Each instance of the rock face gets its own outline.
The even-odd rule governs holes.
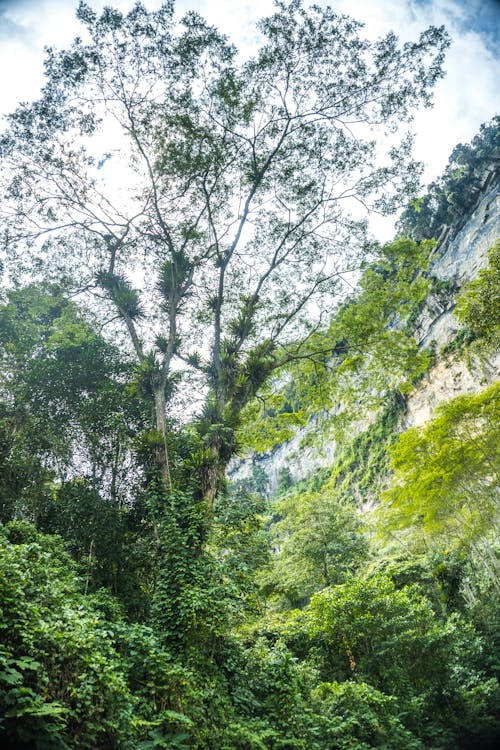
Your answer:
[[[500,236],[500,180],[484,194],[460,231],[451,240],[445,239],[436,249],[434,258],[431,264],[430,272],[443,283],[443,293],[431,296],[417,324],[417,331],[421,345],[426,348],[434,342],[438,349],[450,341],[458,330],[459,324],[453,313],[455,295],[462,285],[477,277],[480,270],[488,265],[488,251]]]
[[[267,486],[264,494],[269,497],[275,494],[285,473],[289,473],[290,481],[295,482],[317,470],[332,465],[337,447],[334,440],[325,441],[323,445],[304,446],[303,443],[308,434],[321,430],[320,419],[314,419],[305,428],[298,430],[292,439],[275,447],[271,452],[263,454],[249,453],[245,458],[234,460],[230,464],[228,474],[231,481],[243,481],[252,478],[255,467],[263,470],[267,478]]]
[[[460,395],[478,392],[498,379],[500,370],[500,352],[496,352],[486,359],[477,359],[467,362],[450,357],[443,358],[427,373],[419,385],[413,390],[408,399],[406,412],[400,423],[401,429],[406,429],[420,425],[429,420],[438,405]]]
[[[437,292],[430,297],[416,325],[417,337],[422,347],[434,346],[437,351],[452,340],[459,328],[459,324],[453,313],[456,295],[462,286],[476,277],[481,269],[488,265],[488,251],[500,236],[500,181],[496,181],[481,197],[462,228],[452,238],[448,229],[436,248],[429,272],[440,281]],[[461,394],[477,392],[498,379],[500,368],[500,351],[485,359],[465,362],[452,355],[438,356],[435,364],[408,397],[406,412],[400,423],[401,430],[420,425],[429,419],[438,405]],[[256,466],[265,472],[268,482],[266,495],[271,496],[276,492],[282,473],[287,471],[294,482],[332,463],[336,449],[335,442],[330,440],[321,447],[315,445],[304,447],[302,443],[309,433],[321,431],[320,417],[295,434],[293,439],[276,447],[272,452],[265,454],[251,454],[230,464],[229,477],[232,481],[251,478]]]

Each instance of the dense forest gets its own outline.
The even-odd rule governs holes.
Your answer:
[[[41,99],[17,108],[0,137],[2,270],[0,314],[0,740],[9,750],[369,750],[490,750],[500,737],[499,459],[500,383],[447,400],[421,428],[402,429],[408,395],[443,356],[481,364],[500,349],[500,241],[490,248],[488,265],[460,290],[432,274],[443,239],[457,234],[485,191],[498,183],[500,119],[484,124],[471,144],[456,146],[444,175],[417,199],[421,166],[413,160],[406,128],[416,107],[430,105],[449,41],[445,29],[429,27],[416,42],[401,45],[393,34],[369,43],[355,20],[294,0],[260,22],[261,47],[243,64],[229,41],[194,12],[177,22],[170,4],[150,13],[139,3],[127,16],[108,8],[99,16],[81,2],[82,37],[63,51],[48,50]],[[297,482],[285,471],[274,493],[257,461],[247,479],[230,481],[227,468],[253,451],[273,450],[305,427],[304,441],[335,440],[334,460]],[[453,294],[458,331],[444,349],[421,346],[417,324],[430,297]],[[394,240],[382,247],[370,238],[367,216],[373,211],[390,215],[403,208]]]

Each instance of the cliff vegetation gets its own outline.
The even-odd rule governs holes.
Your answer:
[[[229,41],[194,12],[177,21],[170,3],[151,13],[139,3],[126,15],[107,7],[100,16],[82,1],[77,12],[86,32],[64,51],[47,50],[45,87],[39,100],[15,110],[0,140],[3,283],[0,310],[0,742],[8,750],[491,750],[500,736],[499,458],[500,386],[490,367],[499,348],[499,234],[474,281],[437,275],[436,264],[475,217],[489,238],[497,224],[480,213],[498,189],[499,119],[485,125],[470,145],[456,147],[444,176],[415,201],[420,171],[405,132],[416,106],[429,106],[449,41],[445,30],[431,27],[412,43],[401,44],[392,33],[372,44],[355,20],[294,0],[261,22],[262,46],[242,64]],[[458,363],[478,373],[477,387],[451,395],[420,425],[408,425],[411,403],[437,365]],[[388,214],[404,206],[396,239],[382,247],[369,239],[367,218],[352,214],[346,202]],[[443,345],[429,337],[433,305],[454,322],[455,332]],[[121,147],[95,156],[109,126]],[[381,156],[382,130],[393,132],[395,146]],[[280,450],[286,456],[273,481],[269,467]],[[310,457],[309,470],[297,471],[301,453]]]

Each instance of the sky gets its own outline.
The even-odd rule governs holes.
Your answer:
[[[368,38],[374,39],[392,30],[404,41],[414,40],[422,30],[430,24],[446,26],[453,40],[445,65],[447,76],[437,84],[434,109],[417,113],[414,124],[416,133],[415,156],[425,164],[423,183],[427,184],[442,172],[453,148],[458,142],[469,142],[478,131],[481,124],[500,112],[500,0],[330,0],[329,4],[338,12],[347,14],[365,23],[364,32]],[[44,46],[65,47],[79,32],[80,26],[75,17],[78,0],[0,0],[0,115],[12,111],[20,101],[29,101],[36,98],[43,82]],[[259,18],[274,11],[273,0],[178,0],[175,7],[180,16],[188,9],[197,11],[231,38],[244,54],[248,54],[259,40],[255,24]],[[104,5],[111,5],[125,11],[132,6],[134,0],[86,0],[91,7],[99,11]],[[147,8],[154,9],[161,5],[161,0],[142,0]]]

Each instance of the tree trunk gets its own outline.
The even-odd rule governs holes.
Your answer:
[[[221,465],[217,450],[212,450],[213,462],[206,467],[203,478],[203,499],[206,505],[207,514],[211,515],[216,496],[222,482],[225,476],[225,466]]]
[[[172,489],[167,443],[167,429],[166,410],[165,389],[163,384],[154,386],[154,392],[156,427],[159,439],[156,448],[156,461],[163,481],[166,487],[170,490]]]

